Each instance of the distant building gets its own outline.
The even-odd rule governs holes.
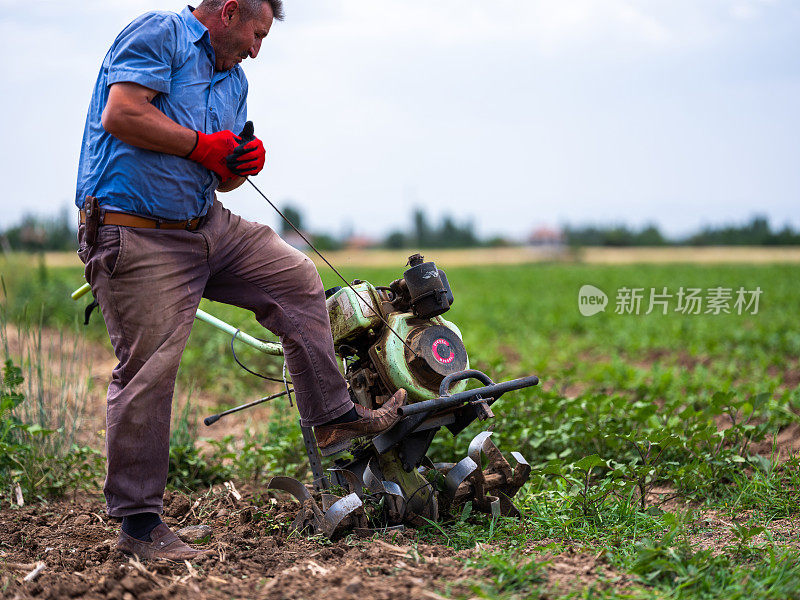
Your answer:
[[[528,245],[544,248],[555,249],[562,249],[566,244],[566,239],[562,230],[542,226],[536,229],[530,234],[527,241]]]
[[[352,235],[344,241],[344,246],[346,249],[357,250],[361,250],[374,247],[378,244],[374,239],[366,236]]]

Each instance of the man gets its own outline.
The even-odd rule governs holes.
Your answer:
[[[282,0],[205,0],[195,9],[188,7],[180,13],[150,12],[136,19],[121,32],[104,59],[88,112],[79,167],[76,203],[81,209],[80,256],[86,265],[85,274],[100,305],[118,361],[107,394],[107,475],[104,488],[109,516],[123,519],[118,550],[145,558],[190,559],[201,552],[182,543],[160,520],[168,462],[171,403],[178,366],[201,296],[252,310],[261,324],[281,337],[303,425],[315,427],[323,454],[332,451],[353,437],[378,433],[392,424],[406,393],[401,390],[378,412],[354,407],[335,359],[321,281],[311,260],[282,241],[269,227],[243,220],[220,205],[215,193],[233,190],[265,166],[264,145],[245,124],[248,83],[239,64],[247,57],[255,58],[274,21],[283,19]]]

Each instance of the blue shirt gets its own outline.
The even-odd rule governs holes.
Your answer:
[[[229,71],[219,72],[214,71],[215,57],[208,31],[186,7],[180,14],[160,11],[146,13],[132,22],[119,34],[104,59],[94,90],[86,121],[78,172],[76,203],[81,208],[87,195],[97,197],[102,207],[170,220],[182,220],[204,215],[211,206],[219,180],[216,174],[197,163],[181,157],[142,149],[125,143],[107,133],[100,122],[108,98],[109,86],[119,82],[133,82],[158,92],[151,104],[182,126],[207,133],[229,129],[238,135],[246,121],[246,101],[248,86],[244,73],[238,65]]]

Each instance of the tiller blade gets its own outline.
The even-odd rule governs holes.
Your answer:
[[[470,443],[467,456],[458,463],[433,463],[427,458],[426,464],[409,472],[403,469],[402,462],[393,451],[375,455],[361,463],[362,473],[360,477],[352,470],[343,468],[328,469],[333,479],[344,492],[343,496],[331,493],[336,487],[322,494],[322,510],[305,485],[291,477],[274,477],[267,487],[291,493],[300,503],[302,507],[291,527],[303,533],[320,533],[332,538],[346,530],[355,529],[360,533],[402,528],[402,524],[420,526],[437,519],[451,507],[471,501],[477,510],[497,516],[520,517],[511,499],[529,478],[531,468],[519,452],[511,452],[516,464],[513,468],[490,439],[492,432],[486,431],[477,435]],[[430,480],[431,471],[439,474],[440,484]],[[480,468],[483,462],[487,463],[486,469]]]

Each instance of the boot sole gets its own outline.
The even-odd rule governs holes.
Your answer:
[[[351,445],[352,439],[347,440],[329,445],[324,448],[320,447],[319,450],[321,455],[327,457],[338,453],[348,449]]]

